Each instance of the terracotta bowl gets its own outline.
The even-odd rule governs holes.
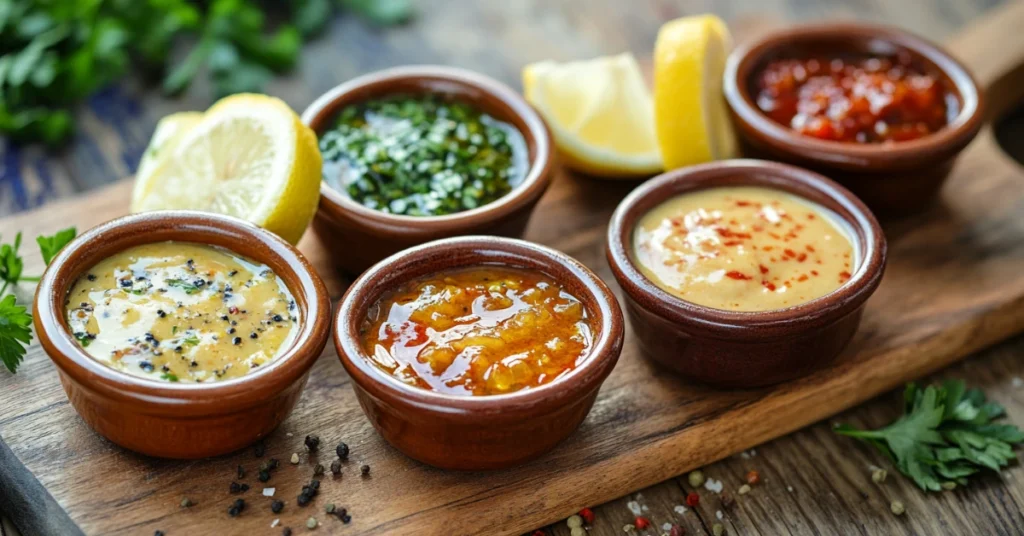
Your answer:
[[[302,114],[302,120],[319,135],[332,126],[336,116],[344,106],[390,95],[443,94],[468,103],[497,119],[515,126],[525,138],[528,152],[529,168],[522,182],[500,199],[474,209],[448,215],[421,217],[388,214],[365,207],[326,184],[322,184],[320,205],[313,224],[315,230],[331,252],[336,266],[346,273],[357,274],[384,258],[409,247],[445,237],[476,234],[521,237],[535,206],[551,181],[555,157],[548,128],[541,118],[525,100],[509,87],[485,76],[461,69],[438,66],[408,66],[388,69],[355,78],[332,89],[313,102]]]
[[[895,216],[914,213],[926,208],[937,196],[958,155],[978,133],[983,119],[982,94],[976,82],[965,67],[935,44],[902,30],[881,26],[844,24],[815,24],[774,32],[738,48],[729,57],[723,82],[724,91],[745,155],[796,164],[819,172],[834,179],[854,192],[880,216]],[[923,68],[938,75],[959,106],[959,112],[943,130],[916,140],[885,144],[862,144],[827,141],[799,134],[765,116],[756,105],[752,90],[753,78],[773,59],[811,53],[826,54],[833,52],[889,54],[906,51]]]
[[[734,160],[673,170],[642,184],[620,203],[609,226],[607,256],[615,277],[625,293],[627,312],[638,343],[647,356],[686,377],[721,387],[753,387],[777,383],[800,376],[833,359],[847,345],[859,325],[864,304],[880,283],[885,265],[886,241],[878,223],[862,202],[835,182],[809,171],[783,164],[751,160]],[[859,251],[855,272],[845,284],[828,295],[789,308],[759,312],[738,312],[715,309],[687,302],[661,289],[640,272],[636,265],[632,247],[635,225],[645,213],[669,198],[690,191],[723,186],[761,186],[786,191],[830,209],[851,226]]]
[[[92,229],[68,244],[47,268],[37,289],[34,305],[34,324],[40,343],[57,367],[60,380],[74,408],[90,427],[116,444],[140,453],[165,458],[192,459],[219,455],[238,450],[268,434],[291,412],[306,382],[310,369],[324,349],[329,333],[330,302],[326,287],[305,258],[292,246],[271,233],[242,220],[206,213],[184,211],[149,212],[120,218]],[[64,314],[66,296],[79,275],[103,259],[132,246],[163,241],[181,241],[219,246],[268,265],[287,284],[299,308],[300,326],[295,345],[264,368],[240,378],[213,383],[193,384],[160,382],[120,372],[89,356],[69,333]]]
[[[379,433],[398,450],[419,461],[445,469],[472,470],[505,468],[533,459],[556,446],[580,425],[595,401],[600,386],[617,362],[623,343],[623,320],[618,304],[607,286],[585,266],[562,253],[525,241],[492,237],[461,237],[431,242],[394,255],[365,272],[348,290],[337,311],[334,338],[340,360],[348,372],[362,408]],[[489,264],[540,270],[582,301],[592,319],[595,335],[591,355],[569,374],[542,386],[507,394],[484,396],[460,396],[444,394],[408,385],[373,366],[362,348],[358,329],[368,310],[386,292],[411,279],[439,271]]]

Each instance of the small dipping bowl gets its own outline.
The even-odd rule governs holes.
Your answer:
[[[113,442],[132,451],[163,458],[190,459],[222,455],[242,448],[269,434],[290,414],[306,383],[309,371],[324,349],[329,335],[330,301],[326,287],[301,252],[275,235],[241,219],[207,213],[184,211],[147,212],[114,220],[92,229],[72,241],[51,261],[36,291],[34,306],[34,326],[42,347],[56,365],[62,385],[73,407],[90,427]],[[205,383],[176,383],[151,380],[116,370],[87,354],[70,333],[65,316],[65,300],[78,277],[104,259],[131,247],[168,241],[187,242],[221,247],[266,265],[287,285],[299,310],[299,326],[293,345],[259,370],[234,379]]]
[[[302,120],[320,136],[331,127],[343,107],[393,95],[443,95],[468,104],[498,120],[512,125],[521,133],[526,143],[528,167],[522,180],[508,193],[492,202],[473,209],[441,216],[411,216],[386,213],[364,206],[347,195],[322,182],[320,204],[312,226],[332,254],[335,265],[347,274],[358,274],[382,259],[409,247],[442,238],[475,234],[517,237],[522,235],[534,208],[551,181],[555,159],[549,130],[539,115],[520,95],[507,86],[485,76],[463,69],[439,66],[406,66],[387,69],[355,78],[332,89],[313,102],[302,114]]]
[[[744,155],[789,163],[808,168],[834,179],[855,193],[882,218],[916,213],[928,207],[937,196],[957,157],[979,132],[983,119],[982,93],[973,77],[965,67],[938,46],[906,31],[888,27],[862,24],[837,23],[833,24],[814,24],[774,32],[737,48],[728,59],[723,82],[724,92]],[[906,52],[913,62],[937,77],[957,103],[959,111],[942,129],[914,140],[886,143],[851,143],[823,140],[801,134],[772,120],[757,107],[754,85],[757,76],[772,60],[836,54],[872,54],[888,56]]]
[[[878,223],[862,202],[838,184],[815,173],[789,165],[753,160],[733,160],[678,169],[658,176],[638,187],[620,203],[612,218],[608,232],[607,257],[615,277],[624,291],[626,310],[637,341],[645,355],[668,368],[696,381],[722,387],[741,388],[769,385],[798,377],[834,359],[848,344],[860,322],[864,304],[877,287],[883,275],[887,244]],[[824,296],[783,309],[760,311],[731,311],[702,306],[674,296],[651,281],[638,269],[633,249],[634,231],[642,216],[665,201],[688,192],[727,186],[758,186],[790,193],[834,212],[851,227],[857,257],[855,269],[847,282]]]
[[[536,458],[568,437],[584,419],[594,403],[599,388],[617,362],[623,344],[623,322],[620,308],[608,287],[585,266],[561,252],[520,240],[492,237],[460,237],[431,242],[394,255],[369,269],[351,285],[338,308],[333,336],[340,360],[352,379],[359,403],[377,431],[393,446],[415,460],[443,469],[474,470],[505,468]],[[569,372],[545,384],[509,393],[480,396],[451,395],[408,385],[375,366],[364,352],[359,330],[368,311],[384,294],[408,281],[433,273],[478,266],[497,266],[540,271],[579,299],[588,312],[594,337],[589,356]]]

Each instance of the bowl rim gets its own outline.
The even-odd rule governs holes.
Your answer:
[[[656,176],[631,192],[617,207],[609,224],[606,251],[609,263],[618,282],[628,296],[659,316],[682,327],[692,329],[713,337],[747,341],[789,336],[793,334],[794,324],[803,329],[828,325],[862,305],[878,286],[884,272],[887,244],[880,225],[868,208],[848,190],[831,180],[814,172],[787,164],[749,159],[737,159],[676,169]],[[741,177],[728,185],[759,186],[782,190],[806,199],[789,188],[810,189],[843,209],[830,209],[849,224],[862,246],[857,268],[848,281],[828,294],[787,308],[758,311],[733,311],[708,307],[681,299],[660,288],[636,267],[631,254],[635,222],[652,208],[674,196],[687,192],[717,187],[722,185],[697,183],[695,179],[710,181],[728,177]],[[825,205],[808,200],[816,205]]]
[[[528,149],[535,147],[534,154],[528,158],[528,169],[521,182],[505,195],[491,202],[472,209],[440,216],[413,216],[389,214],[363,206],[339,191],[321,182],[321,207],[350,213],[359,220],[409,234],[425,234],[503,218],[528,205],[543,193],[550,181],[555,159],[550,131],[542,118],[528,102],[510,87],[488,76],[462,68],[428,64],[399,66],[364,74],[337,85],[314,100],[301,114],[301,121],[313,130],[319,140],[321,129],[316,128],[322,121],[329,121],[343,101],[358,92],[367,91],[375,95],[396,94],[404,92],[389,90],[393,84],[408,83],[422,86],[424,93],[443,94],[456,87],[467,92],[481,95],[507,108],[526,128],[522,129],[512,121],[501,119],[510,123],[524,136]]]
[[[168,210],[129,215],[99,225],[78,236],[63,248],[47,267],[36,290],[33,315],[37,335],[46,352],[59,369],[74,381],[108,398],[136,404],[142,412],[180,416],[191,416],[230,413],[255,405],[290,386],[306,374],[319,357],[326,343],[331,304],[326,286],[308,261],[295,247],[276,235],[244,220],[219,214],[181,210]],[[87,353],[70,334],[63,316],[66,294],[79,276],[104,258],[129,247],[167,241],[186,242],[223,248],[265,264],[274,264],[285,269],[274,268],[292,293],[301,312],[299,330],[291,347],[259,371],[224,381],[208,383],[163,382],[135,376],[109,367]],[[231,244],[256,243],[263,249],[258,256],[241,253],[245,247],[210,244],[212,236]],[[93,247],[104,241],[114,245]],[[158,238],[149,238],[154,232]]]
[[[839,22],[835,23],[812,23],[773,31],[738,47],[728,56],[723,81],[723,90],[729,107],[740,122],[761,136],[761,141],[776,150],[797,155],[809,161],[855,169],[867,167],[903,167],[932,158],[938,153],[956,153],[968,144],[979,131],[983,122],[984,96],[975,78],[965,66],[935,43],[908,31],[891,26],[862,23]],[[750,79],[766,58],[784,47],[799,47],[799,43],[820,42],[858,43],[861,47],[877,41],[906,50],[932,64],[951,82],[960,103],[960,113],[941,130],[918,139],[895,143],[875,144],[861,144],[818,139],[800,134],[772,120],[756,106],[749,85]]]
[[[335,312],[334,340],[339,358],[355,383],[378,398],[384,398],[454,417],[487,414],[512,419],[519,410],[527,411],[541,407],[560,407],[598,388],[614,367],[621,352],[624,335],[624,323],[620,307],[612,292],[600,278],[579,261],[554,249],[524,240],[491,236],[463,236],[432,241],[400,252],[381,261],[363,273],[348,289]],[[449,256],[456,262],[440,270],[492,265],[539,270],[556,281],[565,280],[536,267],[540,264],[559,265],[590,297],[577,296],[582,302],[594,302],[600,331],[587,358],[566,375],[540,386],[508,393],[482,396],[456,395],[438,392],[405,384],[372,364],[361,348],[358,327],[369,307],[394,286],[436,271],[419,274],[412,268],[418,261]],[[396,274],[385,289],[377,281],[385,274]],[[470,257],[458,259],[454,254],[465,251]]]

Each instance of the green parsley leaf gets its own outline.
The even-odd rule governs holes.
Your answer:
[[[0,282],[4,282],[0,290],[0,296],[7,289],[8,285],[15,285],[21,280],[24,263],[19,253],[22,237],[20,232],[16,234],[13,244],[4,244],[0,245]]]
[[[1012,425],[993,423],[992,420],[1005,415],[1005,409],[998,403],[987,401],[985,395],[978,389],[967,390],[963,381],[951,380],[940,386],[930,386],[922,390],[913,383],[908,384],[904,392],[905,408],[903,416],[889,426],[876,430],[860,430],[841,424],[834,429],[837,433],[865,440],[889,457],[899,470],[924,490],[938,491],[949,485],[967,485],[967,477],[986,469],[998,472],[1016,458],[1013,446],[1024,442],[1024,431]]]
[[[90,334],[86,332],[77,332],[73,334],[75,338],[83,348],[88,347],[91,342],[95,337]]]
[[[166,282],[168,286],[173,287],[180,288],[184,290],[186,294],[192,295],[200,290],[197,286],[187,281],[180,279],[167,279]]]
[[[22,361],[25,355],[27,346],[30,342],[32,337],[30,328],[31,318],[24,307],[16,304],[15,295],[9,295],[0,299],[0,360],[11,373],[15,373],[18,366]]]
[[[70,227],[59,231],[51,236],[40,235],[36,240],[39,246],[43,260],[48,265],[61,249],[68,243],[75,238],[77,232],[75,227]]]
[[[160,377],[164,380],[172,382],[177,382],[180,380],[179,379],[175,374],[171,373],[163,373]]]
[[[197,345],[200,343],[200,339],[195,335],[190,335],[184,339],[183,340],[186,344],[193,345]]]

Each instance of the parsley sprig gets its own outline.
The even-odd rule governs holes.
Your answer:
[[[1024,441],[1024,431],[1013,425],[994,423],[995,419],[1005,416],[1005,409],[998,403],[986,400],[984,393],[978,389],[967,390],[962,380],[949,380],[938,386],[929,386],[923,389],[912,383],[907,384],[904,394],[905,408],[903,416],[888,426],[877,430],[860,430],[847,425],[839,425],[834,429],[837,433],[867,441],[888,457],[903,474],[911,478],[921,489],[935,491],[954,485],[966,485],[968,477],[987,469],[997,472],[1017,458],[1012,447]]]
[[[31,341],[31,317],[24,306],[18,304],[15,296],[11,294],[3,296],[8,289],[23,282],[38,282],[40,277],[23,275],[24,261],[19,252],[23,234],[18,232],[12,244],[0,244],[0,310],[0,360],[11,373],[15,373],[18,366],[24,358],[27,346]],[[76,231],[73,227],[59,231],[53,236],[41,236],[36,239],[44,262],[48,264],[59,251],[76,236]]]

